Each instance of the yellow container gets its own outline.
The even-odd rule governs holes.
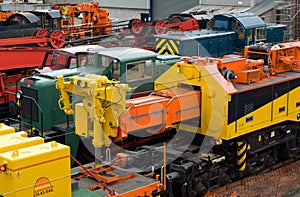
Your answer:
[[[2,123],[0,123],[0,136],[3,135],[11,133],[14,133],[15,132],[15,128],[8,126]]]
[[[0,194],[5,197],[71,197],[70,156],[70,149],[68,146],[53,142],[37,145],[3,153],[0,154],[0,165],[6,164],[6,171],[1,173],[0,174]]]
[[[26,132],[22,131],[20,132],[12,133],[0,136],[0,153],[3,153],[9,151],[26,147],[44,143],[44,139],[41,137],[32,137],[28,138],[27,136],[28,136]]]

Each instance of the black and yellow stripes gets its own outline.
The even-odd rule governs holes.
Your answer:
[[[162,38],[156,38],[156,41],[155,52],[159,54],[164,54],[179,55],[179,44],[180,42],[175,40],[171,40]]]
[[[246,155],[247,147],[247,143],[243,142],[237,142],[237,166],[239,170],[240,171],[244,171],[246,168]]]

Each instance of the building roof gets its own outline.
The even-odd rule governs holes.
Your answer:
[[[276,6],[277,2],[273,0],[265,0],[257,4],[248,10],[248,11],[253,13],[257,15],[261,15],[265,13],[270,10]]]

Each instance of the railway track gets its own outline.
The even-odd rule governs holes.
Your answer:
[[[253,197],[276,196],[295,197],[300,195],[300,155],[296,158],[292,159],[281,162],[266,169],[256,174],[238,181],[231,183],[217,189],[208,192],[204,197],[235,197],[239,196],[244,197]]]

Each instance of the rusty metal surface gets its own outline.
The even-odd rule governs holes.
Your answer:
[[[288,197],[300,196],[300,161],[298,161],[288,165],[266,173],[249,177],[239,181],[232,183],[220,188],[208,192],[205,196],[208,197],[238,197],[236,196],[245,197],[254,197],[277,196],[284,196]]]

